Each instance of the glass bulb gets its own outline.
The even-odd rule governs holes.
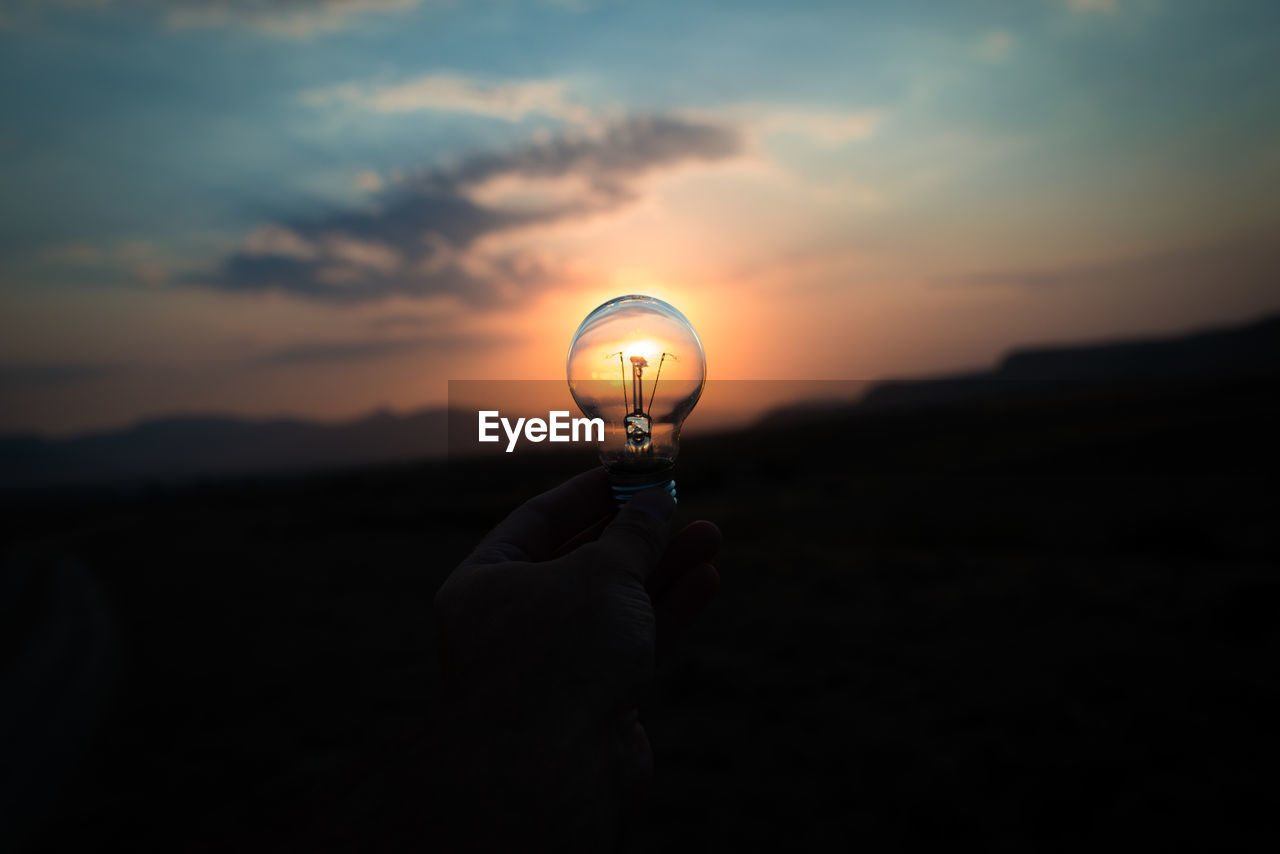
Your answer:
[[[701,395],[706,376],[705,354],[698,334],[686,318],[670,304],[649,296],[629,295],[609,300],[590,313],[575,332],[567,356],[567,373],[570,390],[579,408],[589,418],[601,418],[605,423],[604,440],[599,446],[600,459],[606,468],[619,503],[623,503],[636,491],[657,486],[676,496],[672,470],[678,453],[681,427]]]

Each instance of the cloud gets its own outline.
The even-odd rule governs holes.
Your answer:
[[[986,62],[997,63],[1003,62],[1009,58],[1016,44],[1015,36],[1007,30],[995,30],[987,34],[975,45],[973,53],[975,57]]]
[[[504,82],[489,82],[450,74],[432,74],[391,86],[366,86],[350,84],[309,92],[304,95],[305,102],[314,105],[342,102],[373,111],[389,113],[428,110],[455,112],[486,116],[516,122],[532,113],[583,125],[590,120],[590,112],[566,98],[564,81],[554,80],[531,80]]]
[[[267,34],[291,38],[306,38],[322,32],[338,30],[346,27],[352,18],[370,13],[402,12],[416,6],[419,0],[276,0],[270,4],[257,0],[187,0],[175,3],[169,0],[158,4],[166,7],[166,23],[177,29],[234,26],[250,28]]]
[[[940,283],[985,287],[1037,289],[1089,281],[1091,277],[1097,275],[1098,270],[1087,268],[996,270],[942,277]]]
[[[847,111],[802,109],[766,102],[744,102],[700,113],[707,118],[731,121],[760,135],[798,135],[824,146],[837,146],[870,138],[881,128],[885,119],[885,111],[874,108]]]
[[[569,132],[503,152],[474,155],[448,168],[435,169],[404,180],[379,193],[372,210],[340,210],[257,228],[215,273],[191,276],[188,281],[228,291],[254,292],[272,290],[301,297],[346,302],[370,301],[397,295],[416,297],[449,296],[475,306],[515,299],[552,281],[554,272],[546,259],[534,253],[495,253],[478,246],[487,236],[519,228],[547,224],[615,210],[636,198],[635,182],[649,172],[691,161],[709,161],[731,157],[741,150],[740,132],[727,125],[662,116],[634,116],[609,123],[597,132]],[[485,191],[486,187],[514,181],[533,185],[572,181],[579,189],[509,206]]]
[[[113,9],[146,8],[161,12],[167,25],[175,29],[226,27],[246,28],[272,36],[291,38],[307,38],[320,33],[342,29],[350,24],[353,19],[371,13],[403,12],[418,6],[419,0],[123,0],[122,0],[19,0],[15,9],[0,10],[4,22],[14,26],[19,20],[28,20],[51,7],[76,10],[107,11]]]
[[[355,184],[358,189],[368,192],[375,192],[384,188],[385,183],[381,176],[375,172],[367,170],[357,174],[355,178]]]
[[[118,364],[55,362],[57,363],[0,364],[0,388],[23,388],[57,386],[95,381],[119,374],[125,369]]]
[[[160,285],[168,279],[171,261],[159,247],[147,241],[131,240],[102,246],[79,242],[52,246],[40,254],[45,261],[56,266],[71,269],[92,270],[128,279],[150,285]]]
[[[1217,243],[1125,257],[1052,267],[988,270],[941,277],[936,283],[981,288],[1008,288],[1032,291],[1095,288],[1121,293],[1143,287],[1170,292],[1180,284],[1212,285],[1224,289],[1228,286],[1264,293],[1272,287],[1280,273],[1280,254],[1264,239],[1246,235]]]
[[[380,315],[369,320],[369,327],[376,331],[385,331],[399,329],[420,329],[432,325],[435,319],[424,315],[404,312]]]
[[[52,247],[46,250],[43,254],[44,259],[54,263],[80,266],[91,266],[104,263],[108,256],[101,248],[85,243],[71,243]]]
[[[1099,13],[1113,15],[1119,11],[1119,0],[1066,0],[1067,9],[1077,14]]]
[[[253,364],[260,366],[284,366],[302,364],[367,361],[418,351],[457,353],[463,351],[509,345],[514,343],[509,337],[500,339],[495,336],[457,333],[446,333],[430,337],[308,342],[271,350],[252,360]]]

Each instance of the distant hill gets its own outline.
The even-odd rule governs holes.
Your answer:
[[[910,407],[1004,395],[1059,384],[1137,383],[1193,382],[1280,375],[1280,317],[1272,317],[1247,325],[1154,339],[1017,350],[1003,358],[994,370],[934,379],[893,381],[877,384],[857,405],[864,410]]]
[[[1150,339],[1032,348],[1011,352],[990,370],[923,379],[888,380],[876,384],[856,402],[841,404],[826,402],[801,403],[769,412],[759,420],[758,425],[776,427],[829,417],[834,411],[864,415],[925,408],[1077,387],[1108,387],[1113,391],[1136,384],[1151,386],[1280,376],[1280,315],[1246,325]]]
[[[19,487],[143,480],[191,479],[212,476],[298,472],[427,458],[445,454],[447,439],[447,416],[445,410],[436,409],[400,415],[384,411],[341,423],[324,423],[293,419],[256,420],[228,417],[193,416],[151,420],[121,431],[98,433],[64,439],[47,439],[30,436],[0,437],[0,487]]]
[[[448,411],[435,409],[405,414],[382,412],[355,420],[331,424],[292,419],[262,421],[227,417],[179,417],[147,421],[128,429],[62,439],[21,436],[0,437],[0,487],[16,488],[304,472],[440,457],[448,451]],[[815,403],[782,409],[764,417],[759,424],[770,427],[821,420],[840,409],[867,415],[1005,396],[1060,384],[1158,383],[1280,376],[1280,316],[1243,326],[1157,339],[1021,350],[1008,355],[993,370],[937,379],[885,382],[874,387],[856,404]]]

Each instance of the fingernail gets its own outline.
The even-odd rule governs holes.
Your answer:
[[[676,502],[662,488],[652,488],[639,492],[627,502],[627,507],[633,507],[636,511],[645,513],[662,522],[667,522],[673,517],[676,509]]]

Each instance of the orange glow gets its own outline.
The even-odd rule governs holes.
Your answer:
[[[633,356],[641,356],[651,362],[657,359],[663,351],[667,350],[670,345],[657,343],[652,340],[640,340],[625,344],[622,351],[624,358],[628,359]]]
[[[564,357],[582,319],[606,300],[631,292],[650,295],[676,306],[698,331],[706,350],[708,389],[690,421],[695,429],[723,418],[740,422],[782,404],[831,393],[814,381],[838,379],[854,389],[871,380],[980,368],[1020,345],[1186,329],[1190,325],[1238,322],[1274,305],[1275,251],[1246,241],[1222,253],[1174,254],[1158,243],[1125,245],[1055,238],[1063,232],[978,217],[950,220],[946,228],[874,221],[839,181],[819,183],[747,154],[733,165],[694,164],[643,179],[632,205],[595,216],[488,234],[466,250],[466,262],[526,254],[546,261],[547,278],[481,307],[453,295],[346,304],[302,300],[272,292],[251,295],[180,287],[128,290],[16,289],[0,314],[0,355],[11,365],[119,364],[93,381],[11,385],[6,394],[7,429],[68,432],[180,411],[346,418],[383,406],[402,411],[445,404],[449,380],[545,380],[555,385],[545,404],[570,409]],[[1062,272],[1063,287],[1028,287],[1015,276],[963,275],[1024,269]],[[685,364],[680,349],[637,333],[623,355],[642,354],[655,366],[665,350]],[[746,401],[718,383],[727,380],[780,381],[757,387]],[[618,381],[619,361],[601,351],[596,379]],[[890,212],[911,197],[895,198],[891,181],[878,188]],[[496,186],[488,189],[512,194],[524,188]]]

